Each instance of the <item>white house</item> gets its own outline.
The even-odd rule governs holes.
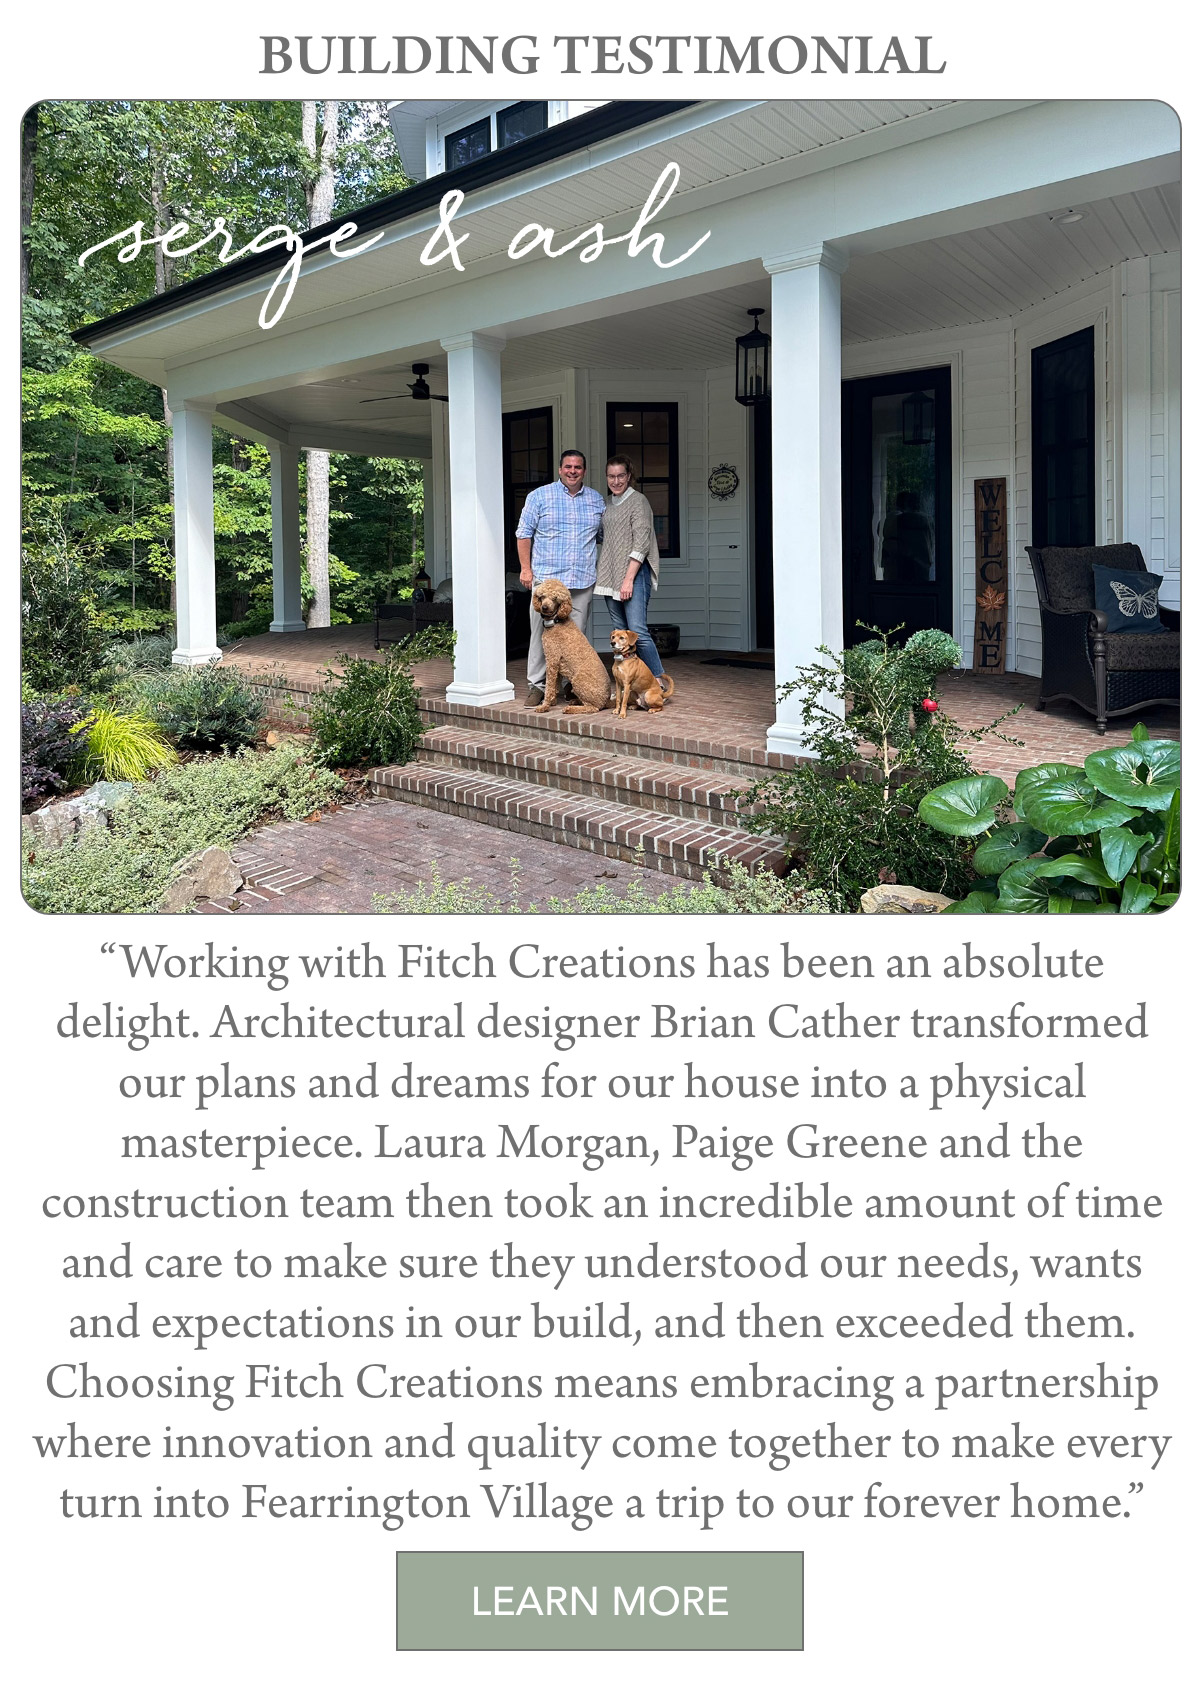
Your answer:
[[[658,517],[664,561],[654,618],[679,624],[684,648],[773,651],[782,680],[822,642],[839,646],[858,620],[945,626],[969,646],[975,614],[974,480],[1005,479],[1010,580],[1007,667],[1038,674],[1041,636],[1026,543],[1135,541],[1176,604],[1180,561],[1180,160],[1177,116],[1155,101],[813,101],[399,103],[391,120],[413,188],[364,210],[339,259],[323,244],[306,257],[290,305],[268,330],[258,321],[282,251],[254,254],[77,334],[96,354],[167,389],[174,419],[180,663],[215,654],[211,424],[271,445],[275,480],[275,628],[302,625],[295,458],[303,448],[421,457],[428,469],[426,540],[431,577],[452,580],[458,641],[451,701],[486,705],[507,699],[502,598],[516,513],[528,484],[552,475],[561,448],[582,447],[598,487],[611,449],[633,445]],[[741,405],[735,394],[735,344],[757,307],[770,342],[769,404]],[[767,741],[779,753],[802,748],[785,701]],[[462,192],[448,229],[459,244],[453,261],[438,205],[450,190]],[[416,363],[434,400],[411,398]],[[658,183],[658,207],[638,225]]]

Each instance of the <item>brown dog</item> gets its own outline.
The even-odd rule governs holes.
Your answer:
[[[646,664],[638,658],[636,651],[637,636],[632,630],[616,629],[609,635],[614,655],[613,675],[617,688],[617,706],[612,712],[625,719],[631,696],[637,706],[653,713],[660,713],[666,700],[674,694],[674,685],[670,676],[664,676],[666,687],[661,686]]]
[[[542,639],[547,668],[544,700],[534,713],[547,713],[556,703],[560,680],[569,683],[578,703],[566,708],[564,714],[595,713],[607,707],[611,693],[610,681],[603,662],[587,639],[571,622],[572,601],[569,590],[556,579],[548,579],[534,586],[532,595],[533,607],[543,620]]]

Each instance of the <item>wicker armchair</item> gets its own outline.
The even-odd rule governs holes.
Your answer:
[[[1180,700],[1180,612],[1159,606],[1166,632],[1107,632],[1107,616],[1094,608],[1093,565],[1128,572],[1146,572],[1141,550],[1136,544],[1123,544],[1079,547],[1027,546],[1040,605],[1042,632],[1042,674],[1037,709],[1044,710],[1049,702],[1067,698],[1095,716],[1098,733],[1105,733],[1109,717],[1128,715],[1157,704],[1177,705]]]

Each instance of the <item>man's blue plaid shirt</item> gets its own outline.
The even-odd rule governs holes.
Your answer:
[[[603,531],[604,501],[596,490],[584,485],[577,496],[572,497],[560,480],[537,488],[527,496],[516,532],[516,537],[533,539],[532,568],[535,582],[556,577],[568,590],[591,587],[596,581],[598,546]]]

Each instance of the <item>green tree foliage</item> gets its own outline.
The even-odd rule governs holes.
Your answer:
[[[95,619],[103,626],[134,632],[170,629],[174,569],[168,421],[160,390],[79,350],[70,331],[205,273],[219,263],[218,244],[174,260],[149,247],[123,265],[113,244],[78,264],[86,249],[142,221],[148,235],[186,219],[195,239],[222,217],[240,246],[271,222],[303,229],[311,161],[302,144],[299,101],[126,102],[43,102],[25,138],[33,173],[23,234],[28,260],[28,290],[23,303],[23,476],[26,540],[54,535],[89,553]],[[330,572],[334,621],[367,618],[378,593],[408,584],[420,525],[420,464],[334,458]],[[218,619],[266,627],[271,616],[270,460],[264,448],[217,433],[213,442]],[[405,186],[382,102],[342,103],[336,171],[335,216]]]

